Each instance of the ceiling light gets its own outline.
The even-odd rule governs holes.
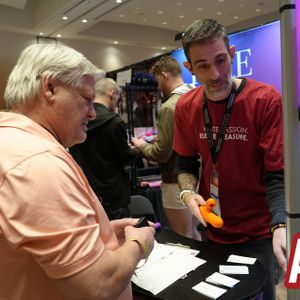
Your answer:
[[[215,14],[220,15],[223,13],[219,11]]]
[[[180,2],[178,2],[177,5],[180,6],[183,4]]]
[[[161,24],[166,25],[167,25],[167,22],[164,22]]]
[[[62,19],[64,20],[68,20],[68,16],[63,16]]]
[[[184,18],[184,15],[180,15],[179,18]]]
[[[61,34],[57,34],[56,37],[59,38],[63,36]]]
[[[87,23],[89,21],[86,19],[82,19],[81,23],[82,22],[83,23]]]
[[[122,14],[119,15],[120,18],[124,18],[124,15]]]
[[[159,11],[156,13],[160,14],[163,14],[163,11]]]
[[[160,48],[163,50],[164,50],[167,48],[165,47]]]
[[[202,11],[204,9],[200,7],[196,9],[198,10],[196,11]]]
[[[239,19],[239,17],[238,16],[234,16],[234,19]]]
[[[122,3],[122,0],[116,0],[116,3]]]
[[[256,12],[260,12],[261,11],[258,7],[256,10]]]
[[[219,2],[224,2],[224,0],[219,0]]]
[[[42,36],[45,34],[42,32],[40,32],[39,35]]]
[[[118,44],[118,41],[115,41],[112,43],[117,44]]]

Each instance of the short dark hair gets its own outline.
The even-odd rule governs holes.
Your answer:
[[[229,41],[226,30],[224,26],[213,19],[199,19],[190,25],[185,31],[182,38],[182,43],[184,52],[189,62],[190,60],[189,52],[190,46],[194,43],[202,43],[213,40],[216,38],[222,37],[226,46],[229,52]]]
[[[151,68],[150,73],[154,76],[161,73],[162,72],[166,72],[170,73],[175,77],[182,74],[182,71],[180,66],[178,62],[172,57],[168,55],[162,57],[157,61],[154,64]]]

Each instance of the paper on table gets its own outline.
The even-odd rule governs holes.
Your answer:
[[[188,254],[195,256],[201,251],[193,249],[180,244],[162,244],[155,241],[153,250],[148,258],[147,262],[145,266],[155,263],[156,261],[160,261],[167,256],[175,252],[175,253],[179,253]],[[143,260],[141,261],[140,261],[137,267],[139,268],[140,267],[144,265],[144,260]],[[137,273],[141,270],[137,268],[136,273]]]
[[[155,243],[154,248],[146,264],[139,269],[136,269],[136,273],[132,277],[132,282],[142,288],[151,292],[155,295],[157,294],[182,277],[199,266],[205,263],[207,261],[197,258],[183,250],[161,244]]]
[[[204,282],[203,281],[193,287],[191,288],[202,294],[211,298],[216,299],[222,295],[228,290],[221,288],[220,288]]]
[[[256,262],[256,258],[249,257],[245,256],[235,255],[230,255],[227,260],[227,262],[237,263],[248,264],[252,265]]]
[[[181,252],[195,256],[200,252],[199,250],[191,249],[190,247],[183,245],[179,243],[167,243],[162,245],[167,248],[169,247],[172,251]]]
[[[219,265],[219,272],[223,274],[249,274],[249,270],[247,266],[233,265]]]
[[[227,286],[228,287],[232,287],[237,284],[237,283],[241,281],[234,278],[221,274],[217,272],[214,273],[208,277],[206,279],[207,282],[219,285]]]

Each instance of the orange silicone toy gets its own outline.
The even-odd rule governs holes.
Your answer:
[[[223,226],[223,221],[221,217],[217,215],[213,212],[213,208],[216,206],[216,202],[213,198],[209,198],[206,202],[206,204],[199,207],[200,211],[201,214],[205,221],[210,224],[214,227],[219,228]]]

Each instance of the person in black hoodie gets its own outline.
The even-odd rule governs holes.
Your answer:
[[[97,82],[95,88],[96,96],[94,102],[94,106],[96,113],[96,119],[89,122],[86,141],[69,149],[70,153],[81,167],[94,191],[101,202],[110,220],[129,217],[129,211],[128,206],[130,202],[131,187],[128,175],[125,171],[124,165],[135,159],[138,154],[128,145],[127,138],[126,125],[115,111],[116,105],[120,96],[120,89],[114,80],[105,77]]]

